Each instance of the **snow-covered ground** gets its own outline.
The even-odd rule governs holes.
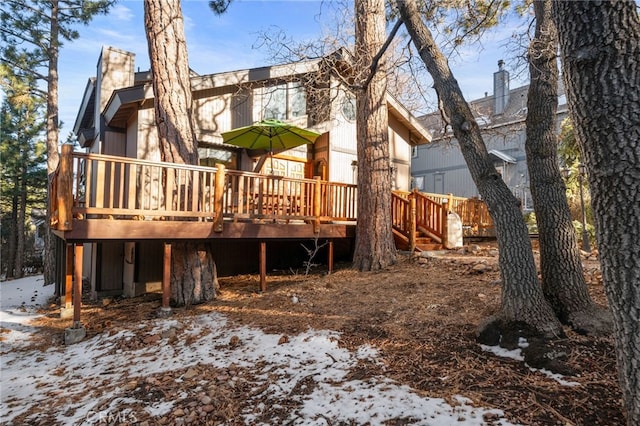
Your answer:
[[[353,353],[338,346],[338,333],[327,330],[311,330],[283,341],[281,335],[266,334],[260,329],[230,325],[220,313],[165,319],[155,319],[133,324],[125,329],[103,332],[72,346],[29,347],[29,338],[39,330],[28,322],[35,316],[34,307],[52,295],[53,286],[43,287],[42,276],[0,283],[2,340],[0,346],[2,358],[0,424],[19,424],[18,420],[37,423],[45,420],[62,425],[105,424],[110,421],[136,423],[140,410],[156,419],[166,416],[174,418],[187,399],[208,403],[206,390],[221,380],[232,386],[239,378],[214,372],[251,368],[251,374],[243,376],[244,385],[250,385],[246,398],[254,403],[233,424],[279,424],[282,418],[265,423],[263,414],[275,404],[292,408],[284,422],[299,425],[352,424],[381,425],[392,419],[406,419],[417,425],[484,425],[484,416],[493,420],[491,424],[509,425],[500,410],[475,407],[462,395],[456,397],[453,406],[442,399],[425,397],[415,390],[382,376],[363,379],[350,379],[350,373],[359,362],[378,363],[375,347],[363,346]],[[180,370],[180,376],[172,379],[173,387],[185,385],[178,393],[159,393],[153,398],[141,398],[143,383],[155,383],[157,375],[168,374]],[[306,392],[291,392],[309,380],[313,381]]]
[[[27,344],[31,334],[37,330],[27,324],[36,316],[38,307],[44,305],[53,294],[54,286],[44,286],[44,279],[41,275],[15,280],[0,282],[0,326],[3,332],[1,345],[2,361],[2,387],[0,391],[4,398],[5,358],[4,352],[14,347]]]

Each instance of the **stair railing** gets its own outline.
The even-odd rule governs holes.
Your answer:
[[[411,192],[394,191],[392,194],[392,225],[394,230],[406,240],[411,250],[415,250],[416,238],[416,234],[418,231],[426,235],[439,244],[444,244],[446,232],[446,214],[448,210],[448,200],[439,203],[415,189]]]

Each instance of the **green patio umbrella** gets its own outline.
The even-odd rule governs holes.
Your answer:
[[[314,143],[320,134],[276,120],[271,119],[261,121],[253,125],[239,128],[226,132],[222,133],[224,143],[252,150],[266,150],[271,157],[272,171],[273,169],[273,154],[274,150],[280,151],[290,149],[305,144]]]

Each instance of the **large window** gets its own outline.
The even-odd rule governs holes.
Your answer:
[[[299,83],[290,83],[273,86],[263,88],[262,107],[262,119],[273,119],[284,120],[299,117],[306,115],[306,95],[304,87]]]

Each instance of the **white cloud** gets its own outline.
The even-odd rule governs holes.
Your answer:
[[[112,19],[120,21],[130,21],[134,18],[134,14],[131,9],[127,8],[127,7],[120,3],[112,7],[109,12],[109,15]]]

